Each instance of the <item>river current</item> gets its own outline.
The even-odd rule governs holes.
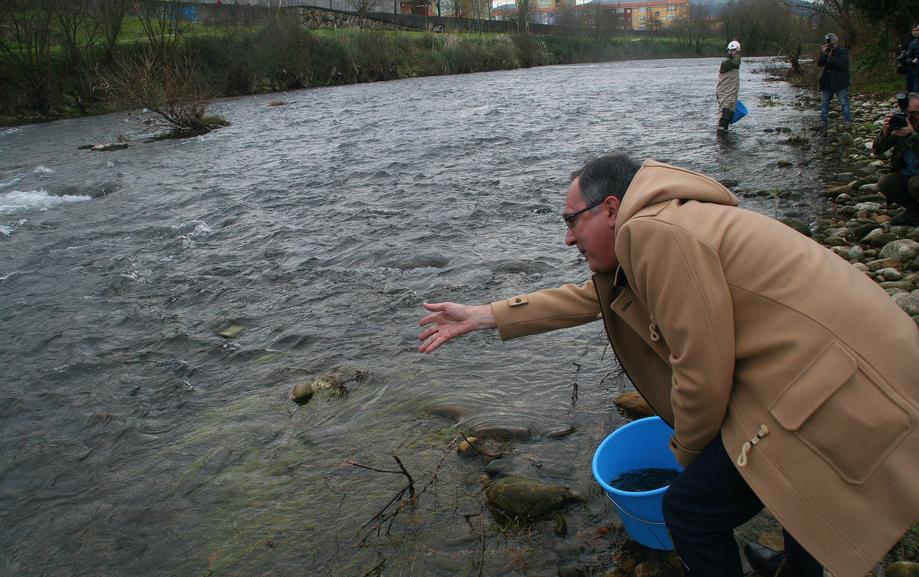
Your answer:
[[[495,334],[474,334],[425,356],[416,352],[421,303],[447,300],[477,304],[589,277],[583,258],[563,244],[562,207],[569,173],[592,157],[611,150],[661,160],[736,182],[742,189],[806,191],[792,211],[808,213],[818,180],[811,170],[776,166],[794,153],[771,128],[799,129],[817,114],[792,108],[795,90],[756,71],[766,60],[745,60],[740,96],[751,112],[724,137],[716,137],[716,58],[561,66],[326,88],[217,101],[212,108],[233,124],[199,138],[144,143],[142,111],[0,130],[0,575],[478,575],[554,575],[565,562],[598,567],[610,563],[569,543],[616,516],[590,475],[590,459],[599,441],[624,422],[611,400],[631,387],[612,357],[599,324],[502,344]],[[482,459],[462,459],[447,447],[458,432],[484,426],[528,429],[531,437],[508,444],[515,472],[569,486],[588,499],[567,516],[567,538],[549,522],[529,528],[501,528],[481,506]],[[338,368],[367,372],[346,396],[319,395],[302,407],[288,400],[290,387]],[[359,468],[396,469],[395,453],[422,489],[436,471],[438,481],[379,532],[373,518],[405,484],[405,476]],[[80,145],[114,141],[120,134],[132,141],[129,149],[103,153],[77,149]],[[751,195],[741,205],[773,215],[773,200]],[[216,334],[231,325],[242,329],[233,339]]]

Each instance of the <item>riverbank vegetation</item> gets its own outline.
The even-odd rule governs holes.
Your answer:
[[[365,15],[351,24],[341,18],[329,28],[307,28],[303,10],[228,6],[199,15],[177,0],[0,0],[0,124],[35,121],[146,106],[179,132],[192,134],[209,126],[206,110],[210,98],[292,89],[433,75],[477,72],[543,65],[634,59],[721,55],[725,40],[741,38],[745,55],[778,54],[790,61],[789,79],[804,86],[816,86],[816,72],[805,61],[816,52],[823,32],[836,29],[852,51],[854,91],[890,95],[903,81],[893,71],[893,55],[914,18],[919,18],[919,1],[818,0],[804,8],[778,0],[733,0],[717,15],[699,3],[688,19],[669,28],[644,32],[625,31],[598,12],[560,10],[556,24],[535,34],[526,22],[517,23],[518,33],[408,31],[391,24],[371,26]]]
[[[301,88],[434,75],[477,72],[552,64],[719,54],[721,41],[715,38],[650,35],[635,36],[595,29],[589,34],[570,26],[559,26],[555,34],[444,33],[364,28],[307,29],[296,10],[235,9],[233,17],[191,22],[183,17],[183,4],[174,1],[80,0],[1,0],[0,5],[0,125],[104,112],[123,108],[145,107],[155,111],[174,110],[160,116],[176,128],[192,132],[204,122],[207,108],[200,105],[210,98]],[[190,82],[173,82],[181,76]]]

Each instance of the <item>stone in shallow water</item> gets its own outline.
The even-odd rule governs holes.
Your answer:
[[[561,438],[569,435],[575,432],[576,429],[574,425],[563,425],[551,428],[545,432],[544,437],[549,438]]]
[[[485,491],[488,504],[497,515],[511,521],[531,522],[549,518],[553,514],[570,504],[583,501],[583,498],[572,492],[569,488],[562,485],[546,483],[534,479],[512,476],[501,478],[491,483]]]
[[[648,491],[658,489],[669,485],[680,474],[677,470],[669,468],[644,468],[625,472],[608,482],[611,486],[622,491],[633,492]]]
[[[232,339],[237,337],[243,331],[243,327],[238,325],[232,325],[228,327],[221,330],[216,333],[219,336],[228,339]]]
[[[517,426],[508,426],[484,425],[478,427],[472,431],[472,435],[481,439],[516,440],[527,440],[530,436],[529,428]]]

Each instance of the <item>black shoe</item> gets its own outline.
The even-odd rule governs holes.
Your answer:
[[[749,542],[744,545],[744,553],[749,563],[756,573],[764,577],[779,577],[782,573],[785,563],[785,556],[784,552],[778,551],[765,547],[753,542]]]

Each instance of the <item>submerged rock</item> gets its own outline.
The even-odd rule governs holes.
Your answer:
[[[545,483],[534,479],[512,476],[496,479],[484,490],[489,505],[497,516],[509,521],[533,522],[550,518],[554,513],[573,503],[584,502],[583,498],[572,492],[569,488],[559,484]]]
[[[237,325],[231,325],[216,332],[216,335],[227,339],[231,339],[235,338],[241,334],[244,329],[244,327]]]
[[[128,148],[128,143],[124,142],[115,142],[117,143],[101,144],[94,145],[89,148],[93,151],[109,151],[120,150]]]
[[[513,440],[527,440],[530,436],[530,430],[525,427],[513,426],[483,425],[475,428],[471,434],[476,437],[482,439]]]
[[[332,372],[306,383],[300,383],[291,388],[290,399],[299,404],[308,403],[317,393],[324,393],[330,396],[342,396],[348,394],[349,390],[355,386],[364,382],[368,376],[367,372],[355,369],[339,368]]]

